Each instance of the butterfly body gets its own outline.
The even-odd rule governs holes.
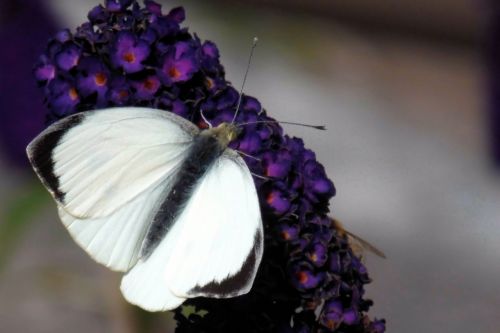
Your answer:
[[[239,128],[233,124],[223,123],[216,127],[200,131],[193,123],[167,111],[145,108],[126,107],[84,112],[67,117],[49,127],[30,143],[26,151],[35,171],[56,202],[60,219],[75,241],[95,260],[111,269],[125,273],[120,289],[128,301],[150,311],[161,311],[175,308],[188,298],[202,296],[219,298],[232,297],[248,293],[253,283],[263,254],[263,232],[259,201],[251,173],[242,158],[227,145],[239,135]]]
[[[141,249],[141,257],[147,258],[164,237],[191,195],[196,186],[217,159],[226,151],[228,144],[236,138],[239,132],[239,128],[232,124],[228,123],[223,123],[216,127],[204,130],[194,137],[192,145],[176,175],[175,180],[171,188],[167,190],[167,195],[152,222]]]

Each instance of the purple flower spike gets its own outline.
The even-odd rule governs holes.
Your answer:
[[[134,73],[142,70],[145,66],[141,63],[150,55],[150,46],[145,41],[139,40],[131,32],[122,32],[118,34],[114,47],[114,51],[112,57],[113,64],[117,67],[122,67],[126,73]]]
[[[186,300],[185,305],[195,307],[196,313],[186,314],[182,306],[175,310],[176,333],[221,333],[230,332],[253,333],[384,333],[385,320],[371,320],[366,313],[372,303],[364,298],[364,285],[370,282],[366,268],[354,254],[345,236],[338,233],[329,216],[329,201],[335,194],[335,187],[312,151],[305,147],[303,140],[287,136],[279,124],[275,123],[255,97],[243,95],[235,123],[241,127],[241,134],[228,146],[240,153],[252,174],[260,204],[264,229],[264,256],[250,293],[235,298],[217,299],[200,297]],[[172,112],[190,121],[201,129],[233,121],[240,93],[227,81],[216,43],[203,41],[180,25],[185,19],[185,9],[178,7],[163,15],[161,5],[151,0],[146,0],[143,7],[135,0],[106,0],[104,4],[94,7],[88,15],[89,20],[78,27],[75,32],[64,30],[55,35],[34,68],[34,75],[45,96],[51,122],[78,112],[117,106],[143,106]],[[198,310],[207,313],[200,317]]]

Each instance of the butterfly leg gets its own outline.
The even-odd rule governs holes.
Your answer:
[[[264,176],[256,174],[252,172],[251,173],[252,175],[258,178],[265,180],[271,180],[271,178]]]
[[[252,155],[247,154],[239,150],[236,150],[238,153],[246,157],[248,157],[258,161],[262,161],[261,159]]]
[[[235,151],[242,155],[246,157],[251,158],[260,162],[263,160],[259,158],[252,155],[247,154],[239,150],[237,150]],[[256,174],[252,172],[251,173],[252,175],[258,178],[265,180],[271,180],[271,178],[264,176]]]

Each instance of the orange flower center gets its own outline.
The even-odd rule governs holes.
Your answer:
[[[214,88],[213,87],[214,85],[214,81],[212,79],[208,78],[206,80],[206,85],[208,89]]]
[[[297,272],[297,277],[300,283],[304,284],[305,283],[308,281],[308,275],[304,272],[299,272],[298,274]]]
[[[132,52],[128,52],[123,55],[123,60],[129,63],[130,63],[134,62],[136,58],[134,53]]]
[[[107,81],[107,76],[102,73],[97,73],[94,78],[96,85],[101,86],[105,85]]]
[[[177,68],[173,67],[169,69],[168,73],[170,77],[174,78],[174,79],[179,77],[181,74],[179,70]]]
[[[119,97],[121,98],[125,98],[129,96],[129,95],[128,91],[124,90],[121,90],[119,93]]]
[[[68,93],[71,100],[76,101],[74,100],[78,99],[78,94],[75,88],[71,88]]]
[[[266,199],[266,200],[268,204],[272,204],[273,203],[275,198],[275,194],[273,193],[269,193],[269,194]]]
[[[328,319],[326,325],[330,330],[333,330],[337,325],[337,324],[334,320],[330,319]]]
[[[150,79],[146,79],[144,82],[144,87],[148,90],[153,90],[154,88],[154,81]]]

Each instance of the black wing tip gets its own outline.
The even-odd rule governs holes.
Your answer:
[[[260,228],[255,235],[254,240],[254,245],[251,250],[239,271],[235,274],[219,282],[213,281],[203,286],[196,286],[188,292],[188,295],[199,296],[203,296],[217,298],[227,298],[242,295],[249,292],[254,281],[258,267],[260,263],[262,255],[262,247],[263,237]]]
[[[29,143],[26,149],[27,157],[36,173],[43,183],[53,195],[56,200],[60,202],[64,200],[65,193],[60,190],[58,177],[54,173],[54,161],[52,157],[52,152],[58,144],[63,136],[72,128],[76,126],[82,122],[84,118],[84,113],[79,113],[67,117],[53,124],[42,132]]]

